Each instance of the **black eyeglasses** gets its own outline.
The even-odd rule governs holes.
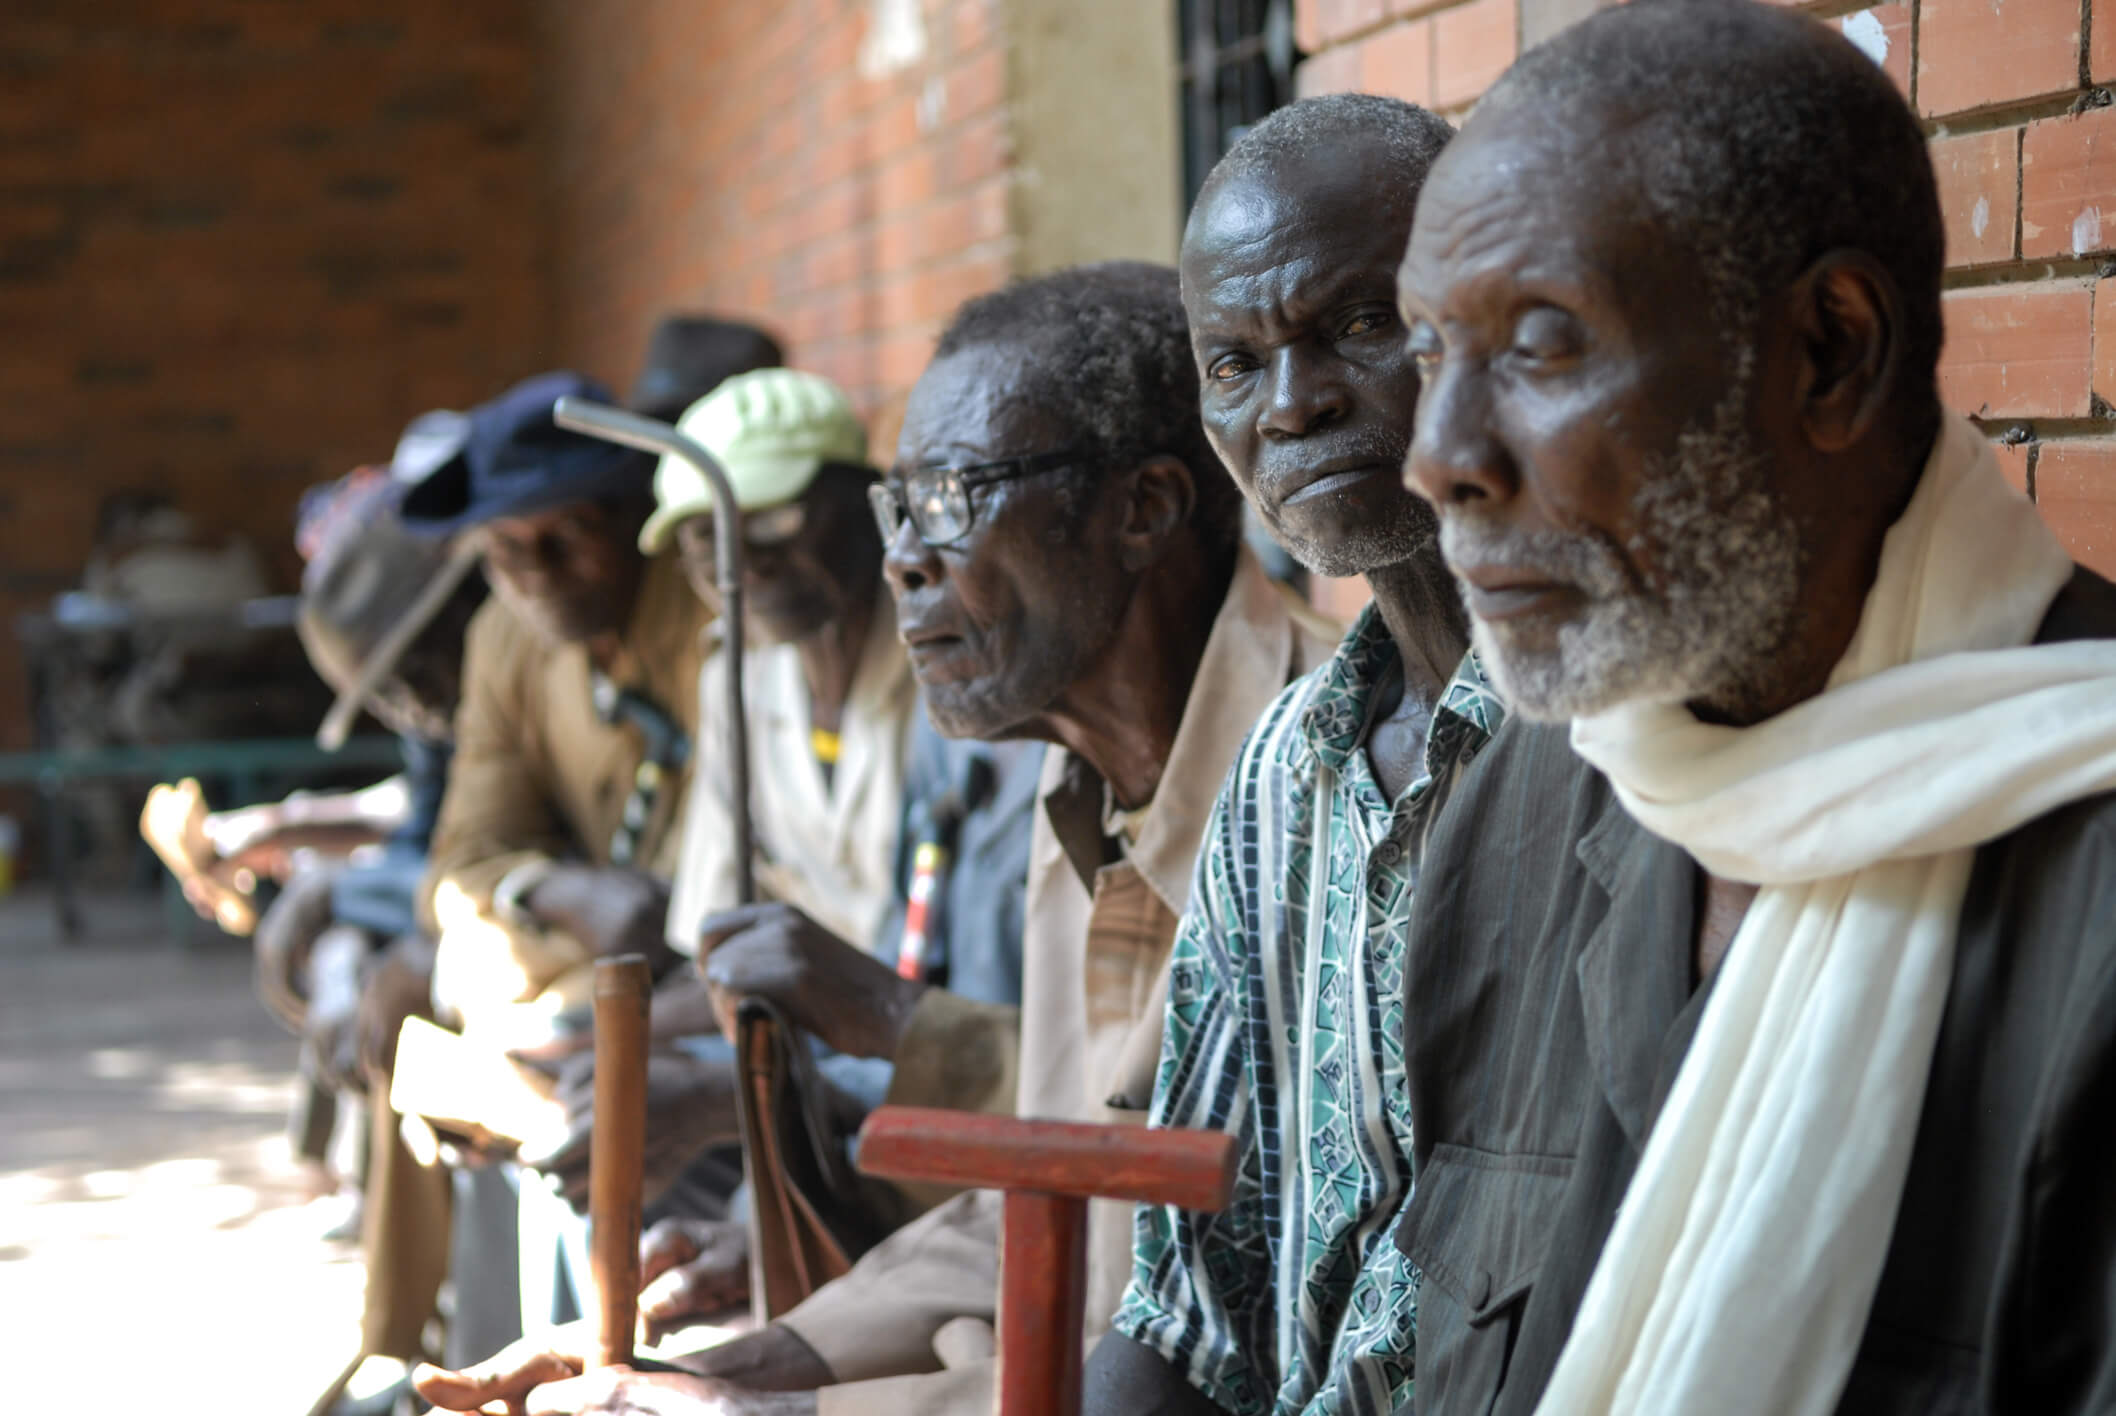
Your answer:
[[[1061,450],[971,465],[917,467],[894,472],[869,487],[868,495],[884,544],[892,542],[907,515],[921,541],[936,548],[957,542],[969,532],[975,518],[971,490],[1003,481],[1018,479],[1082,462],[1078,451]]]

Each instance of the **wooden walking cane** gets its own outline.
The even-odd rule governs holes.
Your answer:
[[[643,1202],[646,1084],[649,1032],[648,1015],[653,979],[647,960],[635,954],[598,960],[594,968],[594,1112],[590,1157],[590,1263],[598,1321],[595,1366],[629,1365],[633,1357],[640,1274],[639,1250]]]
[[[872,1112],[860,1133],[859,1169],[883,1178],[1004,1190],[997,1390],[999,1416],[1078,1416],[1082,1395],[1082,1327],[1086,1280],[1087,1199],[1108,1197],[1211,1213],[1231,1199],[1236,1163],[1234,1138],[1221,1132],[1035,1121],[943,1110],[887,1106]]]

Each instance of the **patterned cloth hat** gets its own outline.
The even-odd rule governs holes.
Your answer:
[[[723,466],[740,506],[745,512],[780,505],[800,497],[825,463],[864,465],[867,454],[866,433],[845,394],[832,382],[812,373],[776,368],[755,371],[729,379],[687,411],[676,426]],[[641,531],[641,549],[656,555],[668,545],[677,522],[714,509],[710,488],[702,474],[687,460],[664,455],[655,474],[656,509]]]

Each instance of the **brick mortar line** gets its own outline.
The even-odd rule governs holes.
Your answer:
[[[1005,248],[1019,241],[1019,233],[1008,231],[884,272],[878,267],[862,270],[856,281],[881,281],[900,275],[915,273],[966,258],[990,254],[1005,254]],[[814,242],[785,248],[738,265],[722,265],[715,269],[729,277],[739,277],[773,269],[780,262],[806,259],[813,254]],[[816,239],[820,241],[850,242],[866,247],[875,245],[878,227],[864,225],[841,230]],[[810,293],[825,293],[849,288],[847,281],[810,287]]]
[[[2073,443],[2091,440],[2108,440],[2116,436],[2116,418],[1991,416],[1981,417],[1970,415],[1973,423],[1990,438],[2005,445],[2025,445],[2037,450],[2045,443]]]
[[[1943,291],[1981,289],[2069,280],[2093,280],[2116,274],[2116,252],[2097,255],[2058,259],[2012,259],[2003,263],[1947,270],[1943,277]]]
[[[1875,7],[1887,0],[1824,0],[1824,4],[1802,5],[1801,12],[1818,21],[1827,22],[1840,19]],[[1913,16],[1918,7],[1913,3]]]
[[[1907,58],[1908,83],[1906,96],[1914,117],[1919,111],[1919,80],[1917,58],[1922,40],[1923,0],[1910,0],[1910,52]]]
[[[2025,245],[2025,144],[2026,124],[2015,131],[2014,176],[2014,192],[2011,247],[2011,257],[2019,261]]]
[[[1364,41],[1396,26],[1411,26],[1436,19],[1440,15],[1470,6],[1476,0],[1448,0],[1417,14],[1387,16],[1362,28],[1329,37],[1320,49],[1301,54],[1303,60],[1313,59]],[[1518,3],[1516,9],[1516,36],[1521,33]]]
[[[2077,116],[2109,105],[2113,95],[2108,87],[2095,85],[2059,94],[1995,105],[1937,118],[1919,118],[1928,140],[1968,136],[2060,117]],[[2094,100],[2081,107],[2082,100]]]
[[[957,199],[975,192],[986,182],[1014,183],[1018,171],[1010,157],[1008,166],[963,183],[937,188],[931,196],[909,205],[891,208],[885,216],[878,208],[874,215],[864,219],[861,225],[879,225],[925,211],[945,201]],[[806,189],[766,208],[755,220],[767,222],[781,215],[788,209],[836,195],[837,189],[861,182],[872,184],[879,182],[881,171],[897,162],[893,159],[875,166],[858,168],[817,188]],[[826,234],[813,240],[828,239]]]
[[[2078,82],[2083,91],[2094,86],[2092,70],[2091,36],[2093,0],[2080,0],[2080,28],[2078,54]]]

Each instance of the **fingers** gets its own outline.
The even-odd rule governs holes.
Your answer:
[[[699,1241],[687,1221],[677,1218],[664,1218],[653,1225],[642,1235],[640,1246],[641,1284],[646,1286],[671,1268],[697,1258],[700,1251]]]
[[[623,1389],[628,1379],[636,1379],[637,1374],[624,1367],[606,1368],[537,1388],[521,1405],[522,1416],[593,1416],[597,1413],[616,1416],[641,1410],[628,1400]]]
[[[783,931],[769,928],[754,928],[724,942],[710,957],[701,958],[699,967],[724,1036],[732,1040],[736,1035],[736,1012],[741,998],[757,996],[792,1014],[800,1022],[799,990],[789,969]]]
[[[412,1374],[412,1384],[422,1398],[439,1409],[454,1411],[478,1411],[489,1403],[516,1404],[541,1384],[561,1382],[580,1373],[581,1365],[548,1347],[516,1343],[482,1364],[457,1372],[425,1364],[417,1364]]]
[[[736,1307],[748,1297],[749,1287],[746,1265],[705,1267],[702,1261],[668,1271],[640,1294],[640,1314],[647,1324],[649,1344],[658,1344],[668,1335]]]
[[[657,1342],[667,1333],[722,1312],[749,1297],[747,1227],[737,1224],[700,1223],[690,1226],[696,1250],[693,1257],[659,1274],[641,1290],[640,1314],[648,1321],[650,1342]]]
[[[791,907],[779,902],[761,902],[708,915],[701,923],[697,959],[702,966],[713,950],[730,938],[781,916],[798,915]]]
[[[570,1125],[567,1134],[555,1147],[540,1155],[522,1154],[521,1163],[543,1174],[566,1199],[578,1207],[585,1204],[588,1191],[592,1138],[592,1114],[576,1118]]]

